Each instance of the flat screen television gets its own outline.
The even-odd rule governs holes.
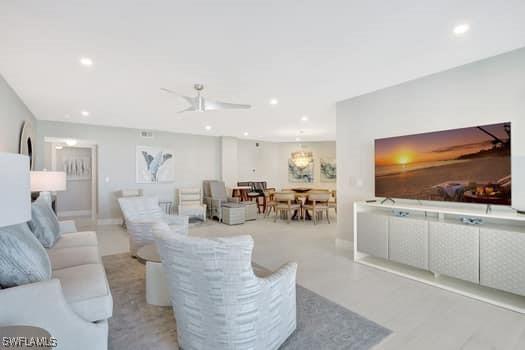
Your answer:
[[[375,139],[375,197],[474,203],[502,205],[511,205],[511,122],[502,123],[405,136]]]

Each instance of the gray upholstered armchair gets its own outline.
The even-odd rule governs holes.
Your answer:
[[[203,190],[206,204],[209,211],[209,217],[212,218],[217,217],[222,222],[222,207],[227,206],[239,206],[239,199],[228,196],[225,185],[224,181],[214,180],[207,180],[203,182]]]
[[[242,236],[210,239],[189,237],[184,235],[173,234],[165,223],[159,222],[152,227],[168,282],[172,304],[176,320],[179,347],[185,349],[254,349],[258,350],[277,349],[292,333],[296,327],[296,263],[288,263],[270,276],[263,278],[255,276],[251,263],[252,252],[254,243],[250,236]]]
[[[152,231],[152,223],[156,221],[160,220],[170,226],[174,231],[179,230],[187,232],[189,223],[189,218],[185,216],[168,215],[160,208],[157,196],[143,196],[141,197],[122,197],[118,199],[119,204],[123,213],[127,230],[129,234],[130,244],[130,251],[132,256],[136,256],[137,250],[141,247],[154,242]]]

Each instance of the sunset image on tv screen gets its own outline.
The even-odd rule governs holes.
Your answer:
[[[414,135],[379,139],[375,140],[375,197],[382,197],[463,202],[502,205],[511,205],[511,122]]]

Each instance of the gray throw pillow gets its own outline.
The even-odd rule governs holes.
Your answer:
[[[51,279],[51,264],[47,252],[29,229],[27,223],[19,224],[0,228],[0,285],[3,287],[10,287],[47,280]]]
[[[49,203],[42,198],[39,198],[32,203],[32,219],[29,223],[29,226],[36,237],[45,248],[51,248],[60,236],[60,228],[58,220]]]

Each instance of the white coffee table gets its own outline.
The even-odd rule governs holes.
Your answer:
[[[155,244],[150,244],[140,248],[137,252],[137,256],[140,260],[145,262],[145,277],[146,301],[148,304],[160,306],[171,306],[170,295],[166,278],[158,251]]]

